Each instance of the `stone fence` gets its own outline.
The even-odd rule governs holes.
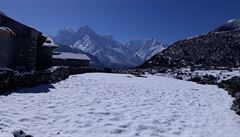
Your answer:
[[[58,82],[67,78],[71,75],[84,73],[95,72],[106,72],[105,68],[101,70],[93,68],[85,67],[78,68],[60,67],[53,67],[44,71],[27,72],[23,73],[18,72],[10,69],[0,69],[0,94],[4,94],[4,93],[22,88],[25,88],[37,86],[43,84],[48,84]]]

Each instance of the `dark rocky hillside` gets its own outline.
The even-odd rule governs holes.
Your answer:
[[[214,32],[218,32],[229,31],[233,30],[240,29],[240,20],[238,20],[232,19],[234,20],[229,20],[228,23],[215,29]]]
[[[149,60],[140,66],[138,68],[161,68],[166,67],[168,68],[192,66],[207,67],[239,67],[240,65],[240,20],[232,20],[226,24],[217,28],[213,31],[212,31],[205,35],[199,36],[178,41],[163,51],[154,56]]]

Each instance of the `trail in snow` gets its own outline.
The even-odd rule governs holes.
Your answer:
[[[209,86],[199,85],[195,83],[157,76],[147,76],[147,78],[137,77],[129,75],[96,73],[71,76],[69,79],[52,85],[45,85],[34,88],[20,90],[7,96],[0,96],[0,127],[7,131],[21,129],[37,137],[138,137],[200,137],[239,137],[240,133],[240,117],[234,114],[230,109],[232,98],[226,94],[227,92],[214,86]]]

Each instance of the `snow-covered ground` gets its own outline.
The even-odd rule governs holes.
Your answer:
[[[116,74],[92,73],[72,76],[68,79],[52,85],[44,85],[34,88],[20,90],[7,96],[0,96],[0,136],[3,137],[2,129],[5,135],[14,130],[21,129],[37,137],[139,137],[229,137],[239,137],[240,133],[240,117],[236,115],[230,109],[232,99],[225,91],[214,86],[209,86],[199,85],[193,82],[183,81],[165,77],[148,75],[145,77],[135,77],[131,75]]]

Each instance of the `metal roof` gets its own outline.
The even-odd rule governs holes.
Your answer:
[[[76,53],[78,54],[74,53],[64,52],[60,52],[58,53],[54,53],[53,56],[54,59],[62,59],[66,60],[67,59],[82,60],[90,60],[88,61],[92,60],[86,55],[84,54],[80,54]]]

